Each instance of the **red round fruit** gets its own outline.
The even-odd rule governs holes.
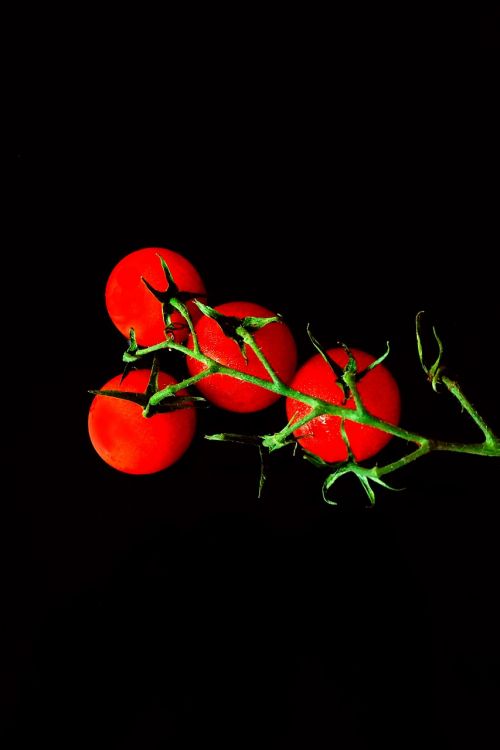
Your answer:
[[[132,252],[122,258],[113,268],[107,282],[105,292],[105,300],[108,313],[113,323],[124,336],[128,338],[133,327],[137,342],[143,346],[150,346],[165,340],[165,328],[161,303],[142,281],[143,277],[154,288],[159,291],[166,291],[168,284],[159,256],[164,259],[180,292],[189,292],[203,301],[206,297],[206,288],[199,274],[190,261],[177,252],[165,248],[147,247]],[[188,335],[187,325],[179,312],[174,311],[170,317],[175,327],[174,338],[177,342],[185,340]],[[194,302],[188,300],[187,307],[194,322],[201,314]]]
[[[193,406],[169,412],[159,413],[147,418],[142,416],[142,406],[129,400],[96,394],[91,404],[88,419],[88,429],[92,445],[103,460],[117,470],[131,474],[149,474],[158,472],[174,464],[186,451],[194,438],[196,425],[196,412]],[[145,393],[150,376],[150,370],[133,370],[122,381],[120,375],[109,380],[100,390],[114,390]],[[176,382],[171,375],[161,372],[158,376],[158,386],[163,388]],[[178,395],[188,395],[185,390],[181,390]]]
[[[383,364],[379,364],[363,376],[357,383],[359,394],[364,405],[371,414],[392,424],[399,424],[401,407],[400,394],[396,380]],[[303,448],[328,462],[346,461],[348,457],[347,448],[341,433],[341,418],[333,415],[320,415],[296,430],[294,434]],[[343,404],[343,392],[336,382],[337,378],[332,369],[319,353],[300,366],[290,386],[300,392],[334,404],[342,405],[354,409],[355,405],[352,396]],[[381,450],[391,440],[391,435],[376,428],[345,420],[345,432],[355,459],[361,461],[370,458]],[[309,413],[312,407],[292,398],[286,398],[286,411],[288,419],[294,423]],[[360,349],[350,349],[356,361],[358,373],[363,370],[376,359]],[[343,368],[347,364],[348,356],[344,348],[333,348],[328,350],[328,355]]]
[[[205,398],[220,408],[236,412],[256,412],[269,406],[281,398],[278,394],[256,385],[248,383],[231,376],[220,374],[213,374],[199,381],[196,385]],[[196,324],[195,329],[202,353],[214,360],[237,371],[247,373],[271,382],[271,377],[250,347],[246,346],[247,362],[236,341],[224,334],[220,326],[214,319],[204,316]],[[295,371],[297,362],[297,351],[295,342],[289,327],[282,321],[270,323],[252,334],[262,352],[276,373],[285,383],[289,383]],[[237,301],[221,304],[215,308],[218,312],[239,318],[250,317],[274,317],[275,313],[257,303]],[[205,365],[188,356],[187,365],[191,375],[195,375],[207,368]],[[187,345],[192,349],[192,336]]]

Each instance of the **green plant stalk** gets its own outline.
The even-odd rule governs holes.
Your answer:
[[[295,422],[291,421],[281,430],[276,433],[262,437],[262,445],[272,451],[284,446],[288,442],[288,438],[306,424],[324,413],[321,408],[313,408],[310,412]]]
[[[398,460],[387,465],[373,468],[374,475],[379,477],[400,469],[432,451],[444,451],[494,457],[500,457],[500,441],[486,424],[455,382],[445,376],[442,377],[443,382],[481,429],[486,438],[483,442],[471,443],[463,443],[430,439],[421,434],[384,421],[368,412],[361,401],[354,376],[348,374],[349,384],[355,403],[354,409],[330,403],[293,389],[279,378],[263,354],[250,333],[243,330],[246,343],[251,346],[271,377],[270,381],[226,366],[207,356],[193,343],[193,349],[172,340],[166,340],[156,345],[136,350],[135,356],[140,357],[165,349],[177,351],[195,359],[206,366],[206,370],[157,392],[152,398],[151,404],[157,404],[174,393],[195,383],[210,375],[218,374],[229,376],[271,391],[282,397],[295,399],[312,407],[312,411],[298,423],[288,425],[274,436],[263,436],[265,447],[278,447],[277,443],[284,444],[286,439],[299,428],[319,415],[332,415],[381,430],[395,437],[419,445],[417,449]],[[190,320],[188,313],[185,317]]]
[[[205,365],[207,369],[198,374],[197,380],[216,374],[229,376],[271,391],[283,397],[290,397],[306,404],[317,410],[316,417],[320,414],[327,414],[346,418],[352,421],[377,427],[405,440],[416,441],[422,438],[403,428],[386,422],[368,413],[361,414],[356,410],[334,404],[300,392],[292,388],[280,380],[270,381],[223,365],[200,352],[198,353],[178,342],[167,340],[156,345],[137,350],[134,356],[139,357],[164,349],[175,350],[193,358]],[[166,387],[155,394],[156,403],[170,396],[175,392],[192,384],[191,377],[177,383]],[[295,427],[289,431],[294,432]]]
[[[262,351],[255,341],[255,340],[251,333],[242,328],[237,329],[241,334],[245,343],[250,346],[270,376],[273,382],[278,385],[282,385],[282,382],[270,364]]]
[[[463,443],[435,440],[384,421],[371,414],[363,404],[358,388],[358,372],[345,368],[342,378],[354,401],[354,409],[321,400],[293,389],[281,380],[261,350],[250,331],[242,324],[236,328],[236,334],[255,354],[269,376],[269,380],[230,368],[205,355],[201,350],[189,312],[184,304],[175,298],[170,302],[183,316],[187,322],[191,335],[192,348],[177,342],[172,337],[154,346],[134,350],[134,359],[164,349],[175,350],[200,362],[205,368],[201,372],[157,392],[151,396],[143,414],[163,400],[209,376],[226,375],[271,391],[282,397],[295,399],[311,407],[311,411],[298,421],[291,420],[283,429],[273,434],[260,436],[249,436],[222,434],[204,436],[211,440],[234,441],[258,445],[261,462],[261,471],[259,483],[259,498],[265,477],[263,459],[263,447],[271,452],[296,441],[297,431],[320,415],[331,415],[341,418],[341,430],[348,449],[348,461],[330,464],[305,451],[304,456],[317,465],[333,469],[324,482],[322,491],[325,501],[335,505],[334,501],[328,499],[326,494],[338,478],[348,473],[355,473],[372,505],[375,501],[375,494],[371,482],[392,489],[380,478],[408,465],[432,451],[444,451],[485,456],[500,457],[500,441],[462,392],[458,384],[443,374],[443,369],[440,365],[443,351],[442,345],[434,329],[434,335],[439,345],[438,361],[429,370],[423,362],[419,319],[417,315],[417,344],[421,363],[435,391],[438,384],[442,383],[457,400],[483,433],[484,441],[475,443]],[[375,465],[371,467],[361,466],[351,454],[343,426],[346,419],[378,429],[407,442],[416,444],[417,448],[398,459],[382,466]],[[126,351],[123,359],[130,362],[130,352]]]
[[[186,306],[179,300],[174,297],[171,301],[172,306],[183,316],[186,321],[192,338],[194,351],[197,353],[200,353],[200,349],[198,339],[192,320],[191,316]]]
[[[483,433],[485,437],[485,442],[493,446],[498,443],[498,439],[490,428],[464,395],[458,383],[445,375],[441,375],[441,381],[452,395],[457,399],[463,408],[469,415]]]
[[[376,499],[372,483],[392,489],[381,477],[403,468],[433,451],[441,451],[495,457],[500,457],[500,440],[464,394],[459,384],[447,376],[442,362],[444,350],[442,343],[434,327],[432,331],[438,347],[437,359],[430,367],[425,363],[422,341],[422,310],[416,317],[417,350],[421,365],[432,387],[436,392],[441,385],[455,398],[483,434],[483,441],[471,443],[437,440],[380,419],[367,410],[359,393],[358,383],[368,371],[378,366],[389,355],[389,342],[385,353],[364,370],[357,372],[357,364],[347,346],[343,345],[349,356],[347,365],[342,369],[331,359],[307,327],[307,332],[312,344],[330,367],[343,395],[342,404],[334,404],[294,389],[280,378],[255,340],[252,332],[280,319],[280,316],[269,318],[248,317],[238,318],[229,315],[224,322],[220,313],[196,299],[192,293],[180,293],[164,260],[160,258],[170,293],[160,292],[142,278],[148,289],[161,302],[165,331],[165,340],[155,345],[139,349],[133,328],[130,332],[129,347],[122,357],[126,365],[124,375],[132,365],[143,357],[164,350],[174,350],[200,363],[204,368],[198,373],[158,390],[158,358],[154,357],[148,386],[144,394],[128,394],[128,399],[142,405],[144,418],[154,416],[155,410],[165,400],[162,411],[190,406],[206,399],[192,395],[175,397],[180,392],[198,384],[205,378],[220,375],[236,379],[272,392],[280,397],[292,399],[310,407],[310,412],[296,420],[296,413],[281,430],[269,435],[241,435],[226,433],[204,436],[211,440],[238,442],[258,447],[261,466],[258,497],[260,497],[265,478],[264,448],[271,452],[290,444],[297,446],[308,433],[300,430],[319,417],[330,415],[339,419],[341,435],[347,449],[347,460],[329,463],[303,448],[303,456],[316,466],[328,468],[329,473],[323,483],[322,492],[325,502],[334,505],[338,504],[326,495],[340,477],[350,473],[356,475],[373,506]],[[252,351],[267,373],[268,379],[226,366],[202,352],[194,324],[187,305],[183,300],[192,300],[203,314],[216,320],[224,333],[235,341],[247,362],[246,346]],[[345,428],[345,420],[379,430],[416,446],[405,455],[384,465],[363,466],[353,454]],[[175,341],[174,326],[171,321],[171,310],[179,312],[189,330],[190,346]],[[89,391],[113,397],[126,398],[125,394],[112,391]],[[353,408],[345,406],[347,399],[354,404]]]
[[[166,398],[173,395],[179,391],[190,387],[214,372],[215,372],[215,369],[209,368],[208,369],[169,386],[164,389],[158,391],[150,397],[147,408],[157,405]]]
[[[433,451],[451,452],[494,457],[500,457],[500,441],[497,441],[497,445],[488,446],[486,442],[478,443],[462,443],[434,440],[423,440],[418,448],[400,459],[383,466],[378,466],[374,467],[374,474],[378,477],[391,473],[406,466],[416,460]]]

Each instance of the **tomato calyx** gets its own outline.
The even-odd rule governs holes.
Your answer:
[[[166,394],[160,389],[158,384],[159,364],[158,358],[154,356],[149,379],[145,392],[137,392],[109,389],[93,390],[89,390],[89,394],[121,399],[135,403],[142,407],[144,417],[149,418],[159,413],[165,413],[195,406],[201,404],[206,405],[206,401],[203,397],[195,396],[177,395],[176,393]],[[152,404],[151,400],[154,395],[161,392],[162,394],[162,400],[157,403]],[[126,372],[122,375],[121,382],[124,379]]]
[[[179,307],[176,302],[181,303],[181,306],[199,296],[205,297],[205,292],[180,291],[164,258],[159,254],[157,254],[164,272],[167,283],[167,289],[163,291],[156,289],[145,277],[141,276],[141,280],[146,287],[161,304],[163,319],[165,326],[165,333],[168,334],[181,328],[187,328],[187,323],[172,323],[171,316],[174,311],[179,311]]]
[[[438,393],[438,386],[442,383],[441,378],[445,371],[445,366],[441,364],[444,352],[444,348],[441,340],[438,335],[435,326],[432,327],[432,332],[435,340],[438,346],[438,354],[436,359],[430,367],[425,366],[423,355],[422,336],[422,324],[421,322],[424,312],[420,311],[416,317],[416,334],[419,359],[422,367],[434,391]]]
[[[403,488],[396,488],[391,486],[382,480],[377,474],[377,466],[371,467],[362,467],[352,456],[345,462],[330,463],[325,461],[319,457],[303,449],[303,457],[310,463],[319,468],[333,469],[327,476],[324,481],[322,487],[322,495],[325,502],[330,505],[335,506],[339,504],[338,500],[333,499],[327,494],[336,482],[343,476],[350,474],[355,475],[359,481],[369,500],[370,506],[374,505],[376,501],[375,491],[370,483],[374,483],[393,491],[402,491]]]
[[[353,393],[356,384],[362,380],[367,374],[386,359],[390,352],[390,346],[388,341],[386,350],[382,355],[360,371],[357,370],[357,363],[349,347],[343,342],[339,341],[338,345],[342,347],[346,353],[348,357],[346,365],[342,367],[329,355],[327,351],[313,335],[308,324],[306,330],[311,343],[331,369],[336,378],[335,382],[341,390],[343,395],[342,405],[345,405]]]
[[[335,375],[336,383],[341,390],[343,395],[343,404],[345,404],[349,398],[350,393],[348,388],[344,381],[345,368],[341,366],[334,360],[330,357],[328,353],[313,335],[308,324],[306,330],[311,343],[331,369],[334,375]],[[352,356],[351,355],[348,361],[348,366]]]
[[[218,324],[225,336],[235,341],[239,348],[246,362],[248,362],[246,347],[249,342],[247,335],[259,330],[269,324],[275,322],[282,322],[282,317],[278,314],[271,317],[262,317],[248,316],[241,318],[235,316],[227,315],[197,300],[193,300],[197,306],[204,315],[212,319]]]
[[[322,495],[324,500],[327,504],[335,506],[338,505],[338,501],[328,496],[327,494],[334,484],[343,476],[350,474],[355,475],[359,481],[369,500],[370,506],[374,505],[376,500],[375,491],[371,484],[374,483],[384,487],[389,490],[398,491],[403,488],[394,488],[382,480],[378,474],[378,466],[366,467],[360,465],[356,460],[353,454],[345,428],[345,419],[342,419],[340,426],[341,435],[347,449],[347,460],[340,462],[328,462],[315,454],[310,452],[303,448],[303,457],[310,463],[319,468],[327,468],[329,472],[324,481],[322,487]]]
[[[376,475],[376,467],[372,468],[362,467],[353,460],[349,460],[327,476],[323,484],[322,489],[323,498],[327,504],[334,505],[338,505],[338,502],[327,496],[327,493],[338,479],[342,476],[350,473],[355,475],[359,481],[369,500],[370,506],[374,505],[376,501],[376,497],[374,489],[371,484],[372,482],[392,491],[399,491],[403,488],[395,488],[389,485]]]

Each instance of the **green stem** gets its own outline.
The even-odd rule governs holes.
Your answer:
[[[398,460],[380,467],[375,467],[374,472],[378,477],[391,473],[406,466],[421,457],[434,451],[449,452],[495,457],[500,457],[500,440],[497,439],[493,444],[487,442],[479,443],[460,443],[447,441],[433,440],[426,440],[415,450]]]
[[[496,435],[486,423],[463,393],[458,383],[447,376],[442,375],[441,380],[452,395],[455,396],[463,408],[469,415],[483,433],[487,444],[494,446],[498,441]]]
[[[245,343],[249,345],[272,379],[273,383],[277,384],[281,384],[281,381],[277,374],[270,364],[255,340],[252,334],[245,329],[241,327],[236,330],[242,337]]]
[[[268,448],[271,451],[279,448],[286,444],[287,438],[289,437],[304,425],[323,413],[321,409],[313,409],[296,422],[289,422],[283,429],[276,433],[264,436],[262,439],[263,446]]]
[[[368,412],[365,407],[361,399],[357,386],[356,377],[354,373],[344,373],[344,380],[350,391],[355,403],[355,407],[357,412],[368,415]]]
[[[432,450],[441,451],[493,457],[500,457],[500,439],[497,438],[492,442],[485,441],[481,443],[460,443],[444,441],[432,441]]]
[[[399,459],[384,466],[374,468],[374,474],[378,477],[391,473],[406,466],[414,461],[427,454],[432,450],[431,441],[424,441],[417,449]]]
[[[329,409],[328,413],[343,416],[349,414],[355,417],[354,411],[350,409],[319,400],[312,396],[301,393],[291,388],[280,380],[274,381],[269,381],[249,373],[236,370],[228,367],[207,356],[173,340],[168,340],[152,346],[137,350],[134,356],[139,357],[154,353],[164,349],[175,350],[200,362],[210,369],[210,372],[205,372],[205,376],[209,374],[223,374],[274,392],[281,396],[294,398],[313,407],[320,406],[325,409]],[[186,387],[187,380],[183,380],[179,387]]]
[[[171,303],[172,307],[173,307],[179,311],[186,321],[190,331],[192,338],[194,350],[195,352],[199,353],[200,349],[197,335],[195,331],[191,316],[186,306],[179,300],[175,298],[172,298]]]
[[[152,395],[148,403],[148,407],[157,405],[164,399],[173,395],[179,391],[195,384],[212,373],[212,370],[209,368],[200,372],[179,382],[170,385]]]
[[[361,402],[355,381],[349,384],[355,403],[354,409],[327,402],[296,390],[281,381],[260,351],[249,335],[246,339],[266,369],[272,380],[266,380],[248,373],[232,369],[203,354],[197,345],[197,339],[193,339],[193,349],[172,340],[167,340],[156,345],[137,350],[134,356],[139,358],[163,349],[176,350],[202,363],[206,369],[196,375],[185,379],[174,386],[170,386],[154,395],[150,402],[152,406],[177,391],[190,386],[210,375],[220,374],[229,376],[271,391],[282,397],[294,399],[311,407],[311,411],[295,424],[289,424],[281,431],[274,436],[265,436],[268,443],[267,447],[278,447],[277,442],[281,443],[299,428],[319,415],[331,415],[381,430],[395,437],[419,445],[416,450],[396,461],[373,470],[377,476],[382,476],[405,466],[432,451],[445,451],[486,456],[500,457],[500,440],[486,424],[463,394],[458,384],[445,376],[442,376],[442,381],[484,433],[485,440],[480,443],[459,443],[446,441],[432,440],[420,434],[387,422],[369,413]],[[186,321],[191,321],[187,311]]]
[[[423,443],[427,438],[419,434],[380,419],[369,413],[365,408],[355,409],[330,403],[296,390],[281,381],[272,382],[245,372],[238,371],[223,365],[215,360],[180,343],[169,340],[137,351],[135,355],[139,357],[156,352],[164,348],[175,350],[195,359],[205,365],[209,371],[204,371],[203,378],[210,374],[223,374],[244,381],[271,391],[283,397],[288,397],[306,404],[317,410],[317,414],[322,414],[343,417],[351,421],[379,429],[401,439],[419,444]],[[190,378],[179,382],[179,388],[188,387]]]

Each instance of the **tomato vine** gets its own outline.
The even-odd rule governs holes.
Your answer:
[[[282,429],[271,434],[245,435],[234,433],[218,433],[204,436],[208,440],[225,442],[230,441],[257,446],[261,459],[261,473],[259,483],[259,498],[264,484],[263,456],[291,444],[302,453],[304,458],[327,473],[322,486],[323,499],[330,504],[338,504],[329,492],[339,478],[349,474],[356,476],[372,504],[376,501],[374,484],[393,489],[382,479],[432,452],[448,452],[500,458],[500,440],[464,394],[460,384],[448,375],[444,363],[444,347],[434,327],[433,335],[438,347],[437,357],[430,366],[425,363],[423,337],[423,311],[416,314],[416,341],[420,363],[433,390],[444,389],[459,402],[463,410],[474,422],[482,434],[482,440],[475,442],[459,442],[432,438],[381,418],[367,408],[360,393],[360,383],[368,373],[380,368],[389,354],[389,346],[384,354],[360,371],[349,346],[342,344],[347,362],[341,367],[307,329],[312,346],[328,365],[345,397],[339,404],[298,390],[281,378],[256,340],[256,332],[268,325],[284,322],[279,315],[268,317],[236,317],[226,315],[187,292],[179,293],[171,271],[164,257],[158,254],[169,293],[158,293],[146,279],[142,279],[147,289],[160,302],[164,328],[164,339],[151,345],[141,346],[137,341],[134,328],[130,329],[128,346],[123,356],[125,374],[142,363],[146,357],[153,355],[152,372],[158,369],[157,356],[161,351],[176,352],[200,364],[204,368],[178,382],[170,382],[164,387],[159,387],[157,379],[151,378],[144,399],[139,403],[136,395],[104,389],[89,391],[97,398],[105,397],[135,400],[145,419],[162,412],[194,407],[205,400],[199,396],[185,397],[192,387],[215,375],[224,375],[269,391],[277,396],[307,405],[309,411],[296,420],[290,419]],[[203,352],[192,314],[195,308],[197,319],[204,316],[215,320],[225,334],[236,341],[242,352],[251,351],[264,368],[267,378],[226,365]],[[346,421],[381,431],[389,437],[417,446],[390,463],[367,465],[354,457],[346,429]],[[300,444],[296,432],[318,418],[337,417],[347,454],[346,460],[331,462],[326,461]],[[179,340],[179,319],[184,321],[190,341]],[[346,405],[349,396],[351,406]]]

